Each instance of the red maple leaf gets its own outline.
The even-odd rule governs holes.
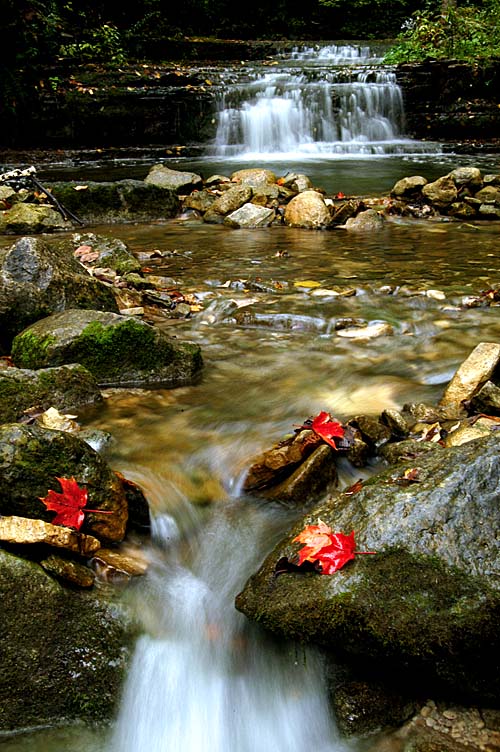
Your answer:
[[[372,554],[376,552],[365,552],[355,551],[354,531],[347,535],[340,532],[334,533],[328,525],[319,520],[317,525],[307,525],[301,533],[292,540],[306,544],[298,553],[298,567],[305,562],[318,563],[321,574],[331,574],[341,568],[349,561],[355,558],[355,554]]]
[[[52,524],[74,528],[78,531],[82,526],[84,519],[84,507],[86,507],[88,496],[87,488],[80,488],[74,477],[70,478],[56,478],[59,482],[62,489],[62,493],[55,492],[54,490],[50,489],[45,497],[39,497],[49,511],[54,511],[58,514],[52,519]],[[85,512],[93,512],[107,514],[113,513],[109,511],[90,509],[85,509]]]
[[[329,413],[325,411],[321,411],[312,421],[311,425],[311,429],[316,433],[327,443],[333,448],[337,450],[337,446],[334,440],[335,437],[342,439],[344,437],[345,433],[344,429],[340,423],[332,419]]]

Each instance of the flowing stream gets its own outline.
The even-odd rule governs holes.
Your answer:
[[[319,655],[274,640],[234,611],[233,599],[285,529],[301,513],[240,496],[241,475],[253,454],[273,444],[309,416],[326,409],[342,421],[358,413],[376,414],[386,407],[401,407],[405,401],[435,401],[459,363],[480,340],[500,341],[498,307],[467,308],[466,297],[500,284],[497,222],[473,223],[391,220],[382,232],[364,237],[339,231],[317,232],[280,227],[235,231],[194,221],[188,217],[164,223],[95,227],[93,231],[122,238],[152,272],[170,277],[171,285],[198,297],[202,310],[187,318],[158,321],[169,333],[201,344],[206,368],[201,384],[172,390],[108,390],[103,408],[81,411],[81,423],[110,431],[114,439],[108,454],[111,465],[145,488],[154,516],[153,542],[143,545],[151,563],[149,573],[134,590],[134,604],[144,624],[124,691],[120,713],[111,733],[60,729],[0,741],[2,752],[196,752],[293,752],[304,747],[313,752],[337,752],[358,747],[340,741],[330,714]],[[378,149],[401,147],[402,114],[391,76],[381,81],[365,48],[338,48],[317,52],[300,51],[267,74],[227,89],[219,121],[218,149],[274,152],[273,159],[287,158],[285,150],[326,152],[357,147],[375,155],[350,164],[349,180],[359,187],[372,169],[373,192],[387,192],[402,174],[416,174],[409,163],[385,162],[387,175],[377,173]],[[372,324],[387,322],[392,334],[364,340],[342,336],[345,319]],[[342,116],[350,127],[332,121],[331,101],[351,103]],[[449,157],[445,168],[435,155],[434,174],[443,174],[466,160]],[[486,155],[481,165],[487,172],[500,172],[498,158]],[[349,82],[331,70],[332,53],[340,66],[349,67]],[[341,483],[353,482],[361,471],[342,467]],[[282,108],[294,126],[281,139]],[[218,158],[228,174],[233,168],[228,157]],[[214,163],[208,162],[202,172],[207,178]]]

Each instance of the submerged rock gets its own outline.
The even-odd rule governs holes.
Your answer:
[[[26,329],[15,338],[12,347],[12,359],[17,366],[25,368],[40,368],[70,363],[80,363],[94,375],[100,385],[113,386],[154,386],[171,387],[193,383],[201,373],[202,361],[200,349],[197,345],[175,340],[149,324],[129,316],[93,311],[69,310],[41,320]]]
[[[272,552],[235,601],[238,609],[270,630],[285,637],[319,644],[333,655],[339,655],[356,665],[362,664],[397,687],[398,681],[411,682],[416,691],[432,683],[435,689],[457,696],[496,702],[500,685],[498,661],[500,639],[496,625],[500,612],[500,547],[493,533],[500,526],[500,511],[497,500],[500,492],[500,438],[495,433],[462,446],[436,451],[367,481],[352,497],[339,493],[307,514]],[[306,524],[316,523],[320,519],[337,531],[355,531],[359,549],[378,552],[375,556],[360,556],[332,576],[290,572],[276,576],[276,564],[284,557],[293,557],[299,548],[292,540]]]

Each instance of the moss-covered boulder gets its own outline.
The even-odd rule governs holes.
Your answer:
[[[75,362],[84,366],[94,375],[100,385],[129,387],[134,386],[146,386],[171,387],[193,383],[201,373],[202,359],[198,345],[176,341],[151,325],[128,316],[94,311],[69,310],[42,320],[29,327],[16,337],[12,346],[12,357],[16,366],[23,368],[41,368]]]
[[[107,602],[96,592],[78,592],[63,587],[37,564],[19,558],[0,549],[0,632],[2,636],[2,669],[0,673],[0,731],[18,730],[32,726],[54,725],[77,719],[93,722],[109,721],[113,717],[134,639],[134,627],[121,605]]]
[[[16,423],[0,426],[0,515],[27,517],[52,522],[55,512],[48,511],[39,498],[46,496],[50,488],[61,494],[61,488],[57,478],[75,478],[79,486],[87,488],[89,508],[113,512],[109,514],[87,513],[81,531],[106,541],[121,541],[125,535],[128,516],[127,500],[122,480],[89,444],[76,436],[63,431],[51,430]]]
[[[54,368],[41,369],[37,371],[14,368],[0,369],[0,422],[7,423],[18,421],[28,409],[35,407],[45,410],[52,406],[62,412],[98,402],[103,399],[95,378],[87,369],[77,364],[71,364]]]
[[[52,206],[20,202],[15,204],[9,209],[5,211],[0,211],[0,234],[30,234],[66,230],[71,226]]]
[[[84,222],[93,222],[144,221],[170,218],[178,214],[179,202],[175,191],[137,180],[129,179],[111,182],[75,181],[53,183],[52,188],[53,194],[65,208],[69,210]]]
[[[82,308],[113,311],[117,312],[118,308],[112,289],[90,275],[76,259],[67,244],[48,243],[40,238],[22,237],[9,247],[0,249],[0,347],[8,352],[13,337],[34,321],[66,308]]]
[[[414,687],[432,686],[455,695],[497,703],[500,688],[498,620],[500,616],[500,593],[497,582],[500,569],[500,549],[496,535],[500,525],[500,438],[494,434],[483,439],[416,458],[411,466],[401,465],[366,482],[363,488],[352,496],[340,492],[305,516],[275,549],[237,597],[237,607],[248,616],[274,632],[288,638],[317,643],[332,653],[369,667],[387,679],[411,681]],[[276,576],[276,564],[284,557],[292,560],[300,546],[292,540],[305,525],[322,520],[334,530],[349,533],[355,529],[358,549],[378,552],[373,556],[360,556],[332,575],[288,571]],[[404,470],[413,470],[410,481]]]

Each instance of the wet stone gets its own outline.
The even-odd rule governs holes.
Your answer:
[[[89,588],[93,586],[95,579],[95,575],[93,571],[86,566],[77,562],[54,555],[50,555],[39,563],[45,571],[64,581],[82,588]]]
[[[487,381],[471,400],[470,405],[470,409],[475,413],[483,413],[489,415],[500,415],[500,387],[496,386],[492,381]]]

